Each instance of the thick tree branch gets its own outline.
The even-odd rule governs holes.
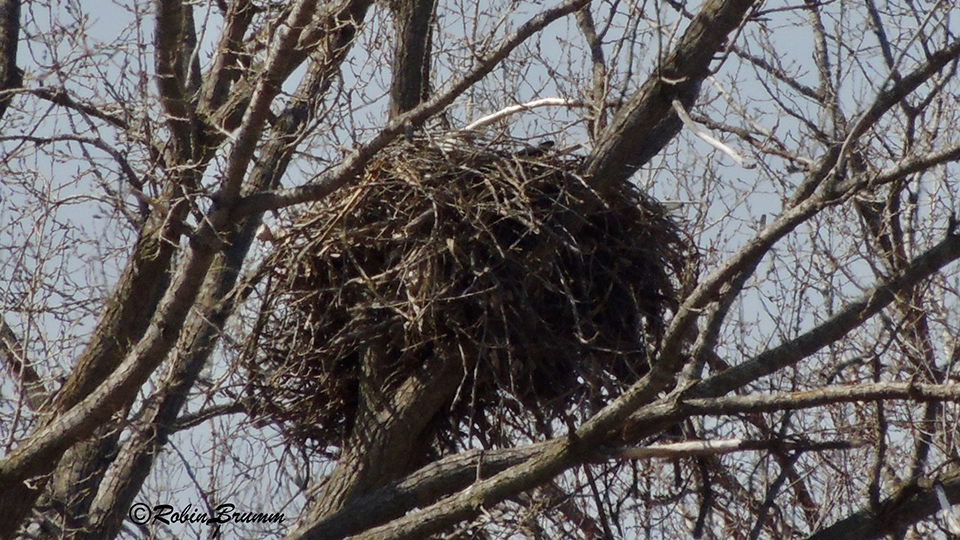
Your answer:
[[[1,121],[13,96],[13,90],[22,86],[22,71],[16,66],[17,52],[19,39],[21,0],[0,0],[0,119]]]
[[[878,508],[866,508],[810,536],[806,540],[871,540],[899,533],[906,527],[929,517],[940,511],[936,491],[936,484],[941,485],[950,504],[960,504],[960,471],[955,470],[934,478],[921,480],[901,487],[892,495],[881,502]]]
[[[339,511],[316,524],[303,538],[340,538],[359,533],[368,528],[401,516],[414,508],[427,506],[442,497],[466,487],[479,478],[487,477],[519,464],[540,452],[549,443],[540,443],[516,448],[490,451],[472,450],[455,454],[432,463],[407,476],[372,493],[350,502]]]
[[[335,469],[324,481],[309,516],[316,522],[339,511],[344,504],[366,494],[408,472],[421,457],[418,448],[425,443],[426,427],[437,412],[451,400],[463,375],[461,365],[443,353],[431,357],[419,372],[410,376],[393,392],[385,396],[362,381],[361,397],[364,403]],[[314,535],[310,527],[297,534]]]
[[[740,25],[746,14],[757,2],[753,0],[709,0],[703,4],[699,12],[671,52],[656,71],[626,103],[623,108],[614,118],[588,159],[586,170],[595,185],[600,188],[616,186],[625,181],[675,137],[682,124],[672,108],[672,102],[677,99],[687,110],[693,106],[699,94],[702,81],[707,77],[715,54],[720,52],[728,35]]]
[[[252,20],[255,11],[251,0],[236,0],[231,2],[225,15],[224,27],[221,32],[212,67],[204,81],[201,103],[203,110],[208,112],[217,110],[226,102],[231,86],[243,75],[244,67],[249,65],[250,59],[245,57],[243,38]]]
[[[302,31],[314,16],[316,8],[316,0],[300,0],[293,7],[288,17],[282,26],[273,48],[271,48],[262,73],[252,94],[250,104],[246,110],[230,151],[226,159],[226,166],[216,198],[222,207],[231,207],[240,194],[242,182],[264,128],[264,123],[268,115],[270,105],[281,89],[281,85],[288,72],[290,53],[298,43]]]
[[[155,0],[155,7],[157,14],[154,39],[156,80],[166,115],[166,122],[173,136],[172,141],[176,146],[175,154],[182,157],[190,156],[193,146],[191,125],[194,112],[188,94],[186,77],[188,53],[184,52],[183,47],[189,30],[187,26],[193,21],[187,21],[185,5],[180,0]]]

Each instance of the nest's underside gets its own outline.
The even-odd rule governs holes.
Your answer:
[[[491,419],[527,414],[544,426],[573,408],[604,402],[644,374],[662,331],[664,313],[675,301],[675,291],[690,262],[690,247],[659,205],[632,189],[599,197],[577,174],[579,158],[555,155],[522,157],[510,152],[518,146],[465,144],[446,149],[428,143],[396,145],[368,168],[362,182],[310,208],[286,228],[269,262],[271,273],[259,324],[257,353],[250,367],[253,412],[261,419],[279,424],[293,438],[325,446],[341,446],[357,413],[362,364],[373,358],[387,392],[431,359],[457,363],[462,382],[450,408],[454,420],[439,428],[445,438],[459,437],[463,430],[492,442]]]

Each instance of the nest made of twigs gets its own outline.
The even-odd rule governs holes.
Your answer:
[[[367,168],[362,183],[342,190],[295,218],[286,228],[268,262],[270,276],[257,329],[258,349],[249,365],[251,410],[259,420],[279,424],[291,438],[339,448],[356,419],[364,363],[374,362],[387,393],[431,359],[457,363],[461,384],[443,413],[454,417],[438,428],[446,439],[460,437],[463,429],[492,443],[491,418],[528,413],[545,426],[573,407],[608,399],[644,374],[663,329],[665,310],[675,305],[677,286],[688,273],[693,247],[659,204],[631,187],[601,197],[577,174],[583,158],[559,153],[533,154],[514,141],[485,144],[462,142],[448,148],[428,142],[403,142],[388,149]]]

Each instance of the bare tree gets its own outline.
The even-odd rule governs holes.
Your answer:
[[[960,361],[959,231],[956,217],[960,51],[954,3],[715,0],[693,3],[566,0],[552,3],[410,0],[254,1],[132,0],[99,15],[76,3],[0,0],[0,355],[9,376],[0,385],[0,538],[174,537],[219,532],[253,538],[587,537],[807,538],[956,537],[960,526],[948,506],[960,502],[957,435]],[[344,353],[359,357],[351,413],[299,438],[253,395],[251,379],[279,376],[260,362],[264,312],[281,318],[293,308],[269,304],[285,235],[314,218],[336,224],[384,202],[363,195],[372,175],[416,151],[443,167],[465,169],[468,154],[495,156],[503,170],[533,171],[549,162],[595,202],[575,210],[601,212],[622,193],[637,189],[691,250],[689,272],[673,271],[662,327],[652,324],[630,377],[599,380],[587,368],[568,377],[589,392],[564,394],[560,410],[538,410],[506,384],[497,390],[506,424],[476,408],[467,428],[459,415],[480,353],[439,340],[399,381],[377,367],[410,362],[394,348],[392,328]],[[189,517],[219,513],[227,505],[241,513],[283,514],[285,519],[254,523],[237,516],[218,527]],[[580,334],[570,339],[622,361],[619,336]],[[399,226],[414,238],[440,221],[434,208]],[[570,308],[575,313],[620,310],[616,293]],[[183,512],[180,523],[150,519],[163,503]],[[455,255],[465,238],[445,238],[437,245]],[[327,321],[290,320],[303,333]],[[580,285],[566,281],[549,285],[562,292]],[[303,406],[329,407],[306,394]]]

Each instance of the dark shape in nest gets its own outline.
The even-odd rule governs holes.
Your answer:
[[[433,355],[447,355],[460,366],[461,386],[450,408],[453,417],[435,427],[443,440],[455,441],[464,429],[488,444],[497,444],[491,420],[533,415],[542,431],[573,408],[605,402],[648,371],[650,356],[662,336],[664,311],[675,304],[676,286],[686,279],[693,259],[691,245],[657,202],[630,188],[600,198],[576,173],[582,163],[579,157],[550,154],[530,159],[516,155],[517,143],[482,146],[468,144],[445,150],[429,144],[400,143],[370,164],[360,185],[342,190],[296,218],[268,262],[271,272],[256,335],[260,338],[250,369],[251,412],[261,421],[276,423],[294,440],[341,448],[357,412],[361,355],[375,348],[385,390],[392,389]]]

